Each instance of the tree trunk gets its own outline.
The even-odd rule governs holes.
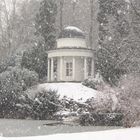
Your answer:
[[[62,31],[63,27],[63,12],[64,0],[61,0],[60,3],[60,31]]]
[[[94,16],[94,1],[92,0],[90,0],[90,28],[89,37],[90,43],[90,47],[93,48],[93,22],[94,18],[93,20]]]

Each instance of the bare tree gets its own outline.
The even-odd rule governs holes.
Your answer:
[[[63,10],[64,4],[64,0],[60,0],[60,28],[61,32],[63,28]]]
[[[37,10],[38,12],[39,2],[36,0],[23,0],[22,2],[17,0],[10,0],[12,1],[6,0],[1,0],[0,3],[0,45],[1,45],[0,56],[4,58],[11,55],[16,52],[17,49],[24,48],[27,44],[30,46],[32,46],[28,44],[33,43],[33,40],[37,40],[35,38],[34,31],[35,33],[35,21],[34,21]]]
[[[3,37],[3,33],[2,20],[2,3],[0,1],[0,41],[2,44]]]
[[[137,4],[136,1],[134,2],[131,0],[130,0],[130,4],[135,13],[139,18],[140,16],[140,9],[137,8],[136,5]]]
[[[12,38],[14,31],[13,33],[14,28],[17,28],[15,27],[14,27],[16,15],[16,5],[17,1],[16,0],[12,0],[11,3],[11,9],[8,9],[8,7],[6,1],[7,0],[2,0],[3,10],[2,8],[3,17],[5,17],[2,22],[3,26],[0,27],[3,28],[2,30],[6,29],[5,30],[5,40],[6,38],[5,42],[3,42],[5,47],[9,49],[10,51],[12,42]]]
[[[90,43],[90,47],[93,47],[93,28],[94,14],[94,0],[90,0],[90,28],[89,37]]]
[[[79,1],[77,0],[73,0],[71,1],[72,3],[72,8],[73,12],[72,10],[73,16],[73,22],[72,20],[73,24],[74,26],[76,22],[75,20],[75,16],[76,12],[75,14],[76,10],[76,5],[77,5]]]

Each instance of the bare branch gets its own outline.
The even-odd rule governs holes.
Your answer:
[[[132,7],[136,15],[140,17],[140,13],[139,13],[137,8],[136,7],[133,3],[132,0],[130,0],[131,7]]]

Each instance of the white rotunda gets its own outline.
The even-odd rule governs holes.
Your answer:
[[[89,77],[94,76],[94,55],[93,50],[88,48],[86,42],[85,36],[83,32],[84,31],[82,31],[76,27],[70,26],[68,26],[61,32],[57,40],[56,39],[57,44],[55,45],[57,45],[56,49],[50,50],[48,53],[48,82],[80,82]]]

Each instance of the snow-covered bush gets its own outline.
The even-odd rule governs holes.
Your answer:
[[[32,109],[33,101],[25,94],[21,94],[23,95],[19,95],[17,100],[15,104],[15,111],[13,115],[14,115],[13,118],[22,119],[28,119],[26,118],[31,119],[32,113]]]
[[[87,112],[89,113],[86,113],[82,114],[79,118],[80,125],[85,126],[94,125],[95,124],[95,120],[91,113]]]
[[[23,68],[23,69],[16,67],[12,67],[10,68],[6,71],[0,74],[0,80],[1,90],[7,91],[5,90],[9,91],[13,89],[18,87],[20,91],[23,91],[28,90],[26,89],[37,84],[38,82],[38,77],[37,73],[33,71],[29,71],[28,69]]]
[[[12,68],[12,67],[6,71],[0,74],[0,113],[1,117],[16,117],[15,115],[18,110],[18,108],[17,104],[21,103],[20,102],[19,99],[23,93],[23,91],[28,90],[26,89],[34,85],[38,82],[38,75],[34,72],[32,72],[26,69],[21,69],[16,67]]]
[[[86,113],[81,115],[79,120],[81,125],[85,125],[86,126],[90,125],[99,126],[122,126],[122,123],[123,115],[119,113],[97,113],[99,114],[95,113]]]
[[[103,90],[101,94],[97,94],[96,98],[91,99],[86,102],[89,106],[88,110],[90,114],[95,113],[98,114],[105,113],[103,114],[110,113],[117,113],[122,114],[123,118],[123,126],[126,127],[130,127],[138,125],[138,123],[140,119],[140,74],[138,73],[134,73],[136,74],[131,74],[123,76],[120,80],[118,88],[106,86]],[[86,115],[86,120],[88,116],[88,115]],[[89,116],[90,117],[91,115]]]
[[[89,106],[89,110],[90,112],[99,113],[110,113],[119,112],[118,107],[118,100],[116,94],[116,90],[110,87],[111,86],[106,86],[103,91],[96,95],[96,98],[92,98],[86,101],[88,102],[86,102]]]
[[[122,78],[120,82],[120,90],[118,96],[117,94],[120,107],[122,114],[124,114],[124,122],[123,122],[125,127],[130,127],[135,126],[135,123],[140,120],[140,74],[138,73],[136,74],[132,74],[126,75],[123,77]]]
[[[105,86],[105,84],[101,76],[102,75],[97,74],[95,78],[94,77],[90,77],[90,78],[84,80],[82,84],[83,84],[83,85],[96,90],[103,90],[104,86]]]
[[[87,107],[87,112],[86,114],[82,114],[80,118],[80,123],[83,125],[115,125],[121,125],[122,123],[122,115],[120,120],[116,118],[118,118],[118,114],[121,114],[117,97],[117,93],[115,89],[109,86],[105,86],[104,89],[100,93],[96,95],[96,98],[92,98],[86,101]],[[110,115],[115,114],[115,117],[114,122],[113,124],[112,117],[108,117],[109,113]]]
[[[32,94],[35,94],[34,98],[31,100],[33,100],[32,111],[32,118],[35,119],[45,120],[46,119],[51,119],[53,117],[54,113],[55,113],[59,110],[61,106],[60,107],[59,94],[58,96],[56,91],[47,91],[43,89],[36,89],[38,90],[33,92],[36,92]]]
[[[85,103],[80,102],[76,101],[73,99],[69,98],[65,96],[61,99],[60,100],[60,104],[61,106],[60,111],[56,112],[56,114],[54,116],[56,120],[64,120],[62,119],[69,117],[67,118],[72,117],[76,117],[74,116],[78,117],[82,114],[87,111],[87,106],[89,106]]]
[[[76,112],[79,108],[79,106],[77,102],[72,99],[70,99],[65,96],[64,95],[63,99],[60,100],[61,104],[65,110],[66,109],[69,110],[71,112]]]

